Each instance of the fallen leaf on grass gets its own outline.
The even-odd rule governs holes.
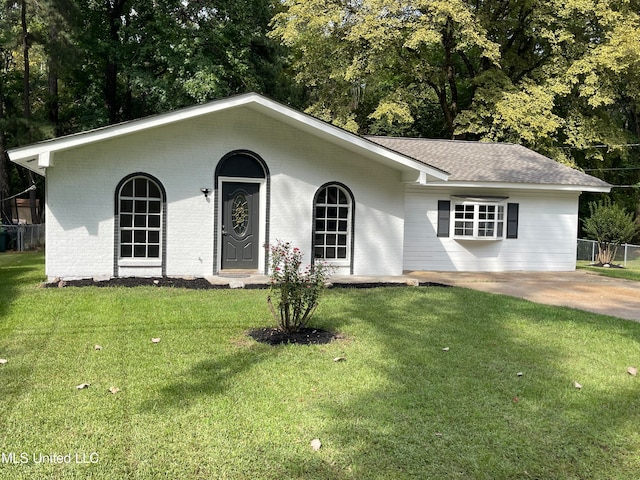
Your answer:
[[[98,351],[102,350],[102,346],[96,344],[94,347],[94,350]]]
[[[115,394],[119,392],[121,390],[117,387],[110,387],[109,390],[110,393]]]
[[[514,403],[518,403],[519,402],[519,398],[517,397],[513,397],[513,401]]]
[[[628,373],[633,376],[636,376],[638,372],[638,368],[634,367],[628,367],[627,370]]]
[[[574,380],[573,385],[576,389],[581,389],[582,387],[582,385],[575,381]]]
[[[445,347],[441,349],[444,351],[449,351],[449,347]]]
[[[159,338],[153,338],[152,337],[151,342],[156,344],[160,342],[162,340]]]
[[[335,362],[337,362],[346,361],[346,357],[336,357],[332,360]]]
[[[83,383],[81,384],[76,386],[76,389],[84,389],[89,387],[91,385],[88,383]]]
[[[320,450],[321,446],[322,446],[321,441],[317,438],[315,439],[313,439],[310,444],[313,450],[316,451]]]
[[[522,377],[523,376],[523,372],[518,372],[517,375],[518,377]]]
[[[441,432],[437,432],[436,431],[435,436],[442,437],[443,434]]]
[[[0,358],[0,364],[5,364],[9,361],[6,359]]]

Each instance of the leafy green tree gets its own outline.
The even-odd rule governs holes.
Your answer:
[[[392,2],[381,0],[283,0],[284,9],[275,16],[271,35],[290,48],[297,81],[307,89],[309,113],[361,134],[382,134],[511,142],[526,146],[566,164],[583,169],[616,185],[633,185],[640,182],[640,134],[640,2],[636,0],[445,0],[415,0]],[[640,208],[639,189],[617,189],[612,195],[630,208]]]
[[[297,80],[309,87],[311,99],[310,112],[352,130],[367,133],[417,134],[422,136],[463,137],[524,144],[568,163],[574,163],[573,151],[602,160],[602,151],[588,149],[592,144],[622,145],[629,141],[628,117],[638,118],[635,102],[640,84],[640,29],[638,0],[613,1],[551,0],[539,2],[528,0],[420,0],[397,2],[370,0],[335,2],[331,0],[284,0],[285,10],[275,16],[272,34],[293,50]],[[439,120],[425,118],[437,114]]]
[[[614,261],[617,250],[621,244],[629,242],[634,236],[638,230],[638,226],[635,222],[631,213],[627,213],[620,205],[612,204],[608,198],[602,201],[589,203],[590,217],[584,220],[583,224],[583,228],[588,237],[596,241],[598,245],[598,262],[603,265],[610,264]]]

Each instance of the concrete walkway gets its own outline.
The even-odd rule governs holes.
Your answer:
[[[605,277],[585,270],[577,270],[573,272],[510,272],[488,273],[450,272],[409,272],[409,276],[423,282],[437,283],[523,298],[536,303],[569,307],[631,320],[640,321],[640,282]]]
[[[415,285],[427,283],[447,285],[518,297],[537,303],[569,307],[631,320],[640,321],[640,282],[610,278],[584,270],[577,270],[573,272],[510,272],[488,273],[413,271],[401,276],[333,276],[330,281],[337,286],[362,287],[398,285]],[[269,277],[262,275],[232,277],[216,276],[207,277],[208,281],[215,285],[227,285],[232,288],[266,288],[269,284]]]

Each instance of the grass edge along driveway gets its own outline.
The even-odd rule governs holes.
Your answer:
[[[270,324],[265,291],[199,291],[165,288],[92,288],[37,289],[43,274],[41,255],[0,255],[0,357],[8,360],[0,368],[0,478],[31,478],[316,478],[320,479],[405,478],[638,478],[640,470],[639,395],[638,378],[627,373],[627,367],[640,365],[640,323],[457,288],[418,287],[329,291],[323,298],[313,324],[340,332],[344,338],[329,345],[267,347],[246,337],[247,329]],[[323,443],[318,452],[309,447],[315,437]]]

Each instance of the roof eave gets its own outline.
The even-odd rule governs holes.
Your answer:
[[[610,192],[612,186],[608,184],[602,185],[557,184],[531,183],[503,182],[484,182],[466,181],[452,180],[447,182],[431,182],[426,186],[441,186],[451,188],[471,188],[494,189],[513,189],[526,190],[549,191],[584,192],[606,193]]]

